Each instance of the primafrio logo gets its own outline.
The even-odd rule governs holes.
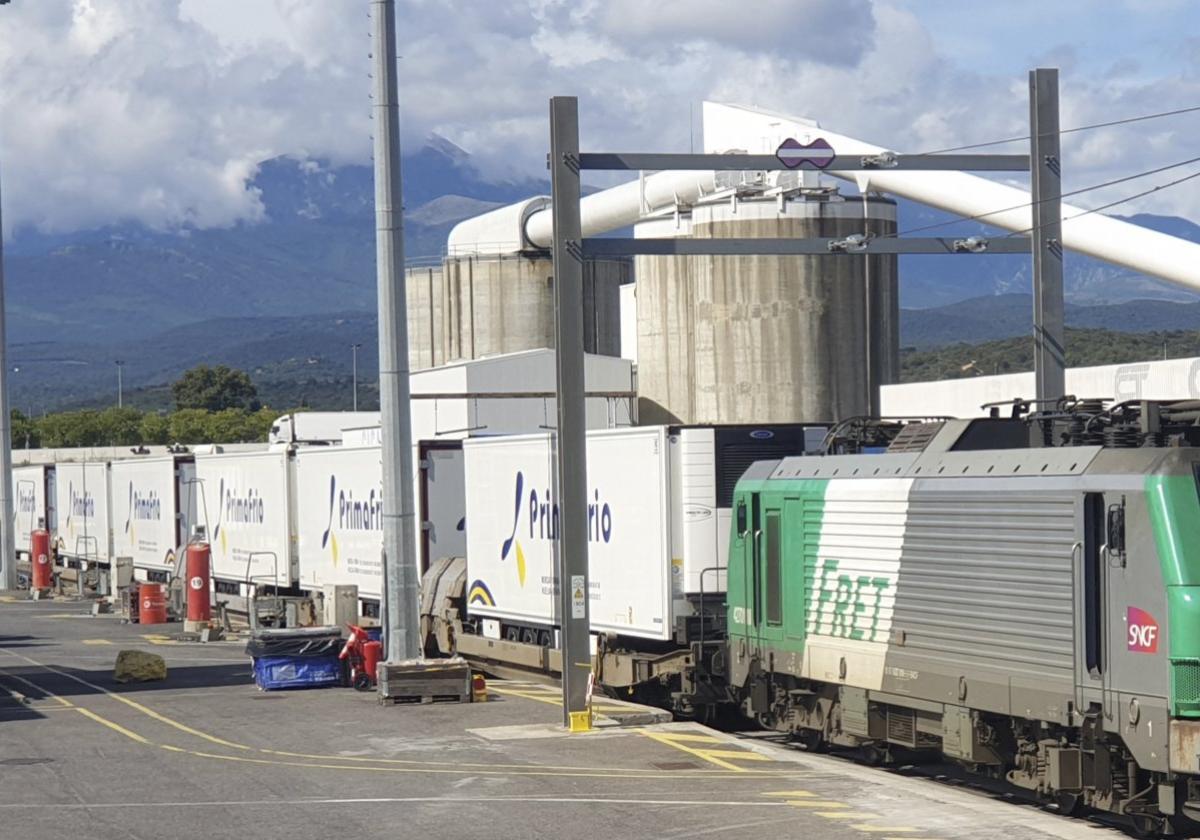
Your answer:
[[[68,485],[68,515],[66,521],[66,528],[70,529],[74,517],[80,517],[85,519],[94,518],[95,514],[95,501],[93,495],[85,489],[82,493],[77,493],[74,489],[72,481]]]
[[[21,513],[32,514],[36,512],[36,491],[32,488],[27,488],[19,487],[17,493],[17,513]]]
[[[527,576],[526,556],[521,541],[521,527],[522,511],[526,511],[528,531],[527,538],[528,542],[557,540],[559,530],[559,506],[548,489],[539,494],[537,488],[529,487],[527,492],[523,471],[517,470],[515,477],[512,524],[509,535],[500,545],[500,560],[506,561],[513,556],[520,586],[524,587]],[[609,503],[601,501],[599,490],[593,488],[592,499],[587,505],[588,541],[610,543],[613,532],[613,512]],[[469,586],[468,602],[495,606],[495,601],[485,582],[477,579]]]
[[[1127,649],[1132,652],[1145,653],[1156,653],[1158,649],[1159,637],[1159,625],[1152,615],[1136,607],[1127,607]]]
[[[333,565],[338,567],[339,555],[337,532],[356,531],[381,531],[383,511],[382,504],[382,494],[374,489],[370,490],[366,500],[355,500],[352,490],[338,490],[336,476],[330,475],[330,493],[327,526],[322,536],[321,547],[330,549]]]
[[[231,484],[227,489],[224,477],[219,482],[219,502],[214,537],[219,539],[222,553],[227,553],[227,524],[262,525],[265,521],[265,506],[261,496],[253,486],[241,492]]]
[[[128,490],[128,513],[125,525],[125,532],[130,535],[131,542],[136,543],[136,521],[161,521],[161,501],[156,491],[150,491],[143,493],[135,489],[134,483],[130,480]]]
[[[501,559],[505,561],[511,553],[515,556],[519,581],[524,586],[526,574],[525,556],[518,535],[522,510],[527,510],[528,536],[529,542],[558,540],[560,519],[558,502],[554,500],[549,489],[544,490],[541,496],[536,488],[530,487],[526,494],[523,472],[518,469],[515,478],[513,521],[509,537],[501,545]],[[609,503],[601,501],[599,489],[593,489],[593,499],[587,503],[587,534],[589,542],[610,543],[613,530],[613,514]]]

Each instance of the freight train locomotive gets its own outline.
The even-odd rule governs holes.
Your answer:
[[[1015,416],[860,427],[856,446],[832,431],[827,452],[862,450],[862,454],[787,457],[757,462],[743,474],[732,496],[725,608],[718,620],[675,619],[677,655],[610,632],[598,639],[597,667],[601,680],[626,692],[656,688],[680,711],[697,713],[722,702],[738,706],[764,726],[790,733],[810,747],[851,746],[880,761],[897,751],[937,753],[1055,800],[1066,813],[1085,806],[1129,815],[1141,832],[1168,833],[1194,827],[1200,813],[1200,403],[1102,405],[1070,401],[1051,412]],[[478,633],[467,604],[454,630]],[[442,646],[480,647],[475,638],[446,639]]]

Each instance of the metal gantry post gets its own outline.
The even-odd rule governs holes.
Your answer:
[[[1040,68],[1031,71],[1029,75],[1031,139],[1030,169],[1031,173],[1034,343],[1035,388],[1037,400],[1055,400],[1065,395],[1065,344],[1061,191],[1061,163],[1059,121],[1058,69]]]
[[[580,179],[578,105],[575,97],[554,97],[550,100],[552,207],[557,400],[556,470],[559,513],[558,568],[564,726],[575,732],[591,728],[588,691],[592,665],[589,634],[585,382],[584,377],[582,236],[580,210]]]
[[[406,294],[404,262],[395,8],[394,0],[372,0],[374,95],[374,136],[380,394],[384,561],[386,568],[386,616],[385,635],[386,655],[389,662],[418,658],[421,652],[419,633],[418,575],[415,554],[415,531]]]
[[[5,296],[3,257],[3,215],[0,211],[0,514],[3,518],[0,522],[0,568],[3,588],[9,590],[17,589],[16,559],[14,530],[15,522],[12,497],[13,489],[11,443],[11,418],[9,404]]]

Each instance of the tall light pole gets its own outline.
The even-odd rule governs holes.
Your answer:
[[[374,90],[373,94],[378,308],[380,409],[383,509],[382,513],[386,658],[389,663],[418,658],[422,651],[419,635],[419,587],[416,548],[409,355],[403,235],[395,0],[371,0]]]
[[[2,212],[0,212],[0,518],[0,585],[9,590],[15,589],[17,584],[12,488],[11,421],[8,394],[8,371],[6,337],[6,322],[4,302],[3,239]],[[8,0],[0,0],[0,5],[7,4]]]
[[[123,387],[122,372],[125,361],[123,360],[115,360],[117,372],[118,396],[118,408],[123,408]]]
[[[351,345],[352,353],[352,403],[354,412],[358,412],[357,366],[357,351],[362,347],[362,343],[354,343]]]

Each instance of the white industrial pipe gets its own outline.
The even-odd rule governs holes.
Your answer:
[[[858,183],[858,187],[900,196],[965,217],[986,216],[981,222],[1013,232],[1027,231],[1031,226],[1030,192],[971,174],[959,172],[879,170],[828,172],[833,176]],[[1200,292],[1200,245],[1097,213],[1084,215],[1085,209],[1062,204],[1064,245],[1068,248]],[[742,106],[704,102],[705,151],[713,153],[737,150],[756,154],[773,153],[788,136],[805,143],[822,136],[839,155],[876,155],[888,149],[825,130],[810,120]],[[644,216],[680,204],[690,204],[719,189],[719,172],[666,171],[585,197],[581,202],[583,236],[593,236],[633,224]],[[448,241],[449,255],[513,253],[528,249],[548,249],[552,239],[548,198],[535,198],[463,221],[451,231]]]
[[[861,190],[869,189],[907,198],[965,217],[983,216],[983,223],[1014,232],[1029,231],[1031,224],[1030,192],[964,172],[869,170],[830,172],[833,176],[856,182]],[[1097,213],[1084,215],[1085,209],[1062,203],[1063,238],[1066,248],[1200,291],[1200,245]],[[816,127],[811,121],[747,107],[707,102],[703,104],[705,148],[710,152],[740,149],[753,153],[773,153],[782,141],[792,136],[803,144],[822,136],[838,155],[875,155],[887,149]]]
[[[583,237],[593,236],[633,224],[649,212],[679,204],[688,205],[718,190],[717,180],[719,173],[706,171],[668,171],[659,173],[584,197],[580,202]],[[552,215],[548,207],[533,214],[525,221],[524,235],[531,246],[548,249],[552,241]]]

